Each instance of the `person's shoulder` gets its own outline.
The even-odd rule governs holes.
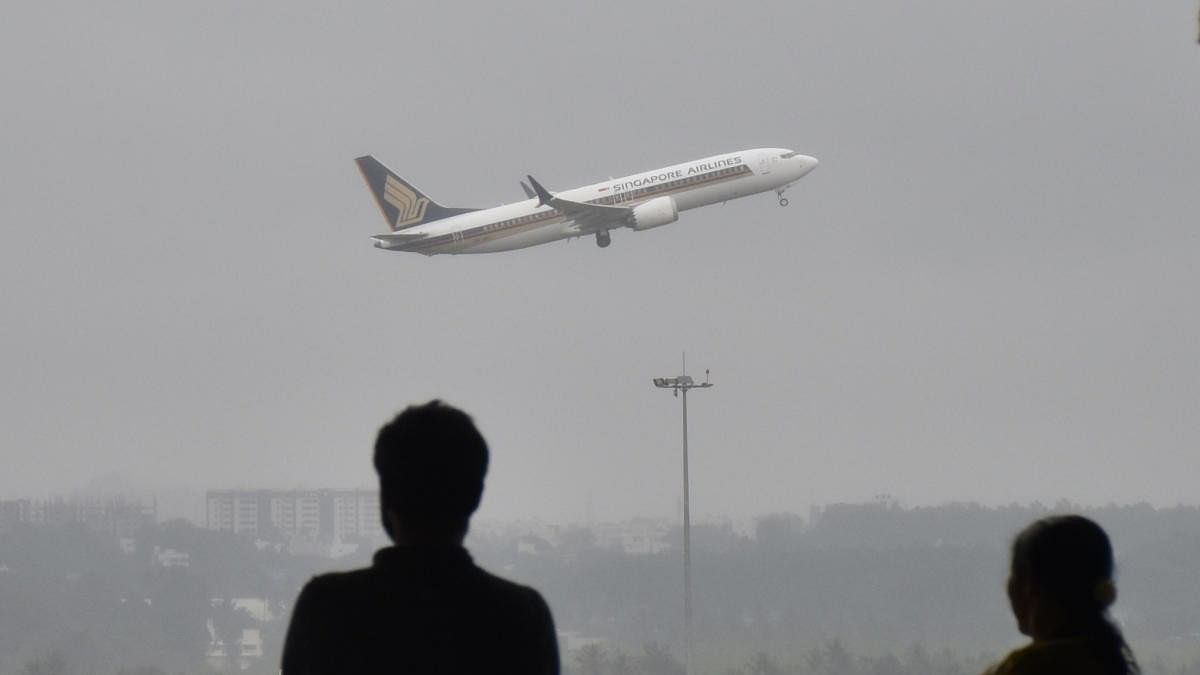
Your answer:
[[[346,571],[325,573],[313,577],[306,583],[301,592],[301,598],[317,601],[329,598],[345,597],[345,594],[353,589],[373,585],[376,573],[371,567]]]
[[[985,673],[985,675],[1035,675],[1045,672],[1054,672],[1045,670],[1047,656],[1043,646],[1035,643],[1012,651],[1002,660]]]
[[[362,583],[369,580],[376,575],[376,570],[372,567],[365,567],[357,569],[345,571],[329,572],[317,575],[312,578],[309,583],[318,585],[324,587],[339,587],[358,583]]]
[[[476,565],[476,576],[480,584],[487,588],[488,592],[494,596],[508,598],[517,601],[538,605],[545,604],[539,592],[531,587],[498,576]]]
[[[1018,675],[1028,672],[1027,670],[1030,666],[1030,653],[1034,646],[1031,644],[1026,646],[1012,651],[1001,660],[986,671],[983,675]]]
[[[1100,671],[1085,642],[1077,640],[1052,640],[1032,643],[1012,652],[998,664],[988,671],[984,675],[1050,675],[1062,673],[1073,673],[1084,675]]]

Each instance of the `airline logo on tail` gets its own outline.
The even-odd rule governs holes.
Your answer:
[[[383,199],[389,204],[397,209],[398,213],[393,229],[398,229],[421,222],[424,218],[426,210],[430,202],[429,198],[421,197],[409,187],[392,176],[388,175],[385,182]]]

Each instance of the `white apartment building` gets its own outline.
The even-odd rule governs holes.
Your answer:
[[[343,541],[363,538],[383,541],[385,535],[381,525],[378,493],[372,490],[338,489],[312,490],[216,490],[207,492],[206,528],[269,538],[277,536],[298,537],[311,541]]]

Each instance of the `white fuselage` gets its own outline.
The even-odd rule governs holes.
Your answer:
[[[678,210],[683,211],[767,191],[781,191],[815,168],[817,159],[780,148],[758,148],[713,156],[555,193],[556,197],[573,201],[613,206],[634,207],[649,200],[665,196],[671,196]],[[424,234],[425,238],[402,245],[393,246],[376,241],[379,247],[419,252],[427,255],[485,253],[524,248],[584,234],[571,219],[552,207],[539,205],[538,198],[454,216],[403,230],[405,234]]]

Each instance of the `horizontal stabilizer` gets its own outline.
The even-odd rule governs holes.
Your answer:
[[[390,249],[394,249],[401,248],[405,245],[419,241],[428,237],[428,235],[424,234],[392,233],[376,234],[371,237],[377,248]]]

